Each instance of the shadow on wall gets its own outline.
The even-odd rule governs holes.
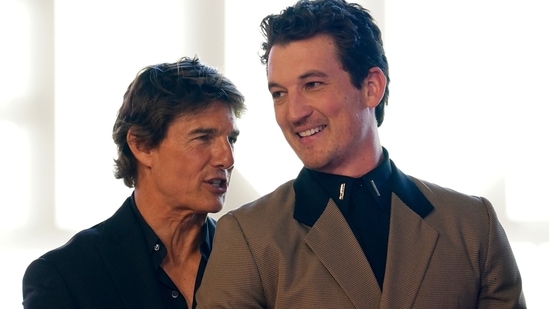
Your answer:
[[[227,212],[237,208],[260,197],[260,195],[248,181],[239,171],[236,167],[232,173],[230,184],[227,194],[225,204],[223,208],[220,212],[215,214],[211,214],[211,217],[217,219]]]

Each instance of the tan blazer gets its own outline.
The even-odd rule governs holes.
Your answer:
[[[325,210],[311,228],[294,218],[294,180],[286,183],[270,194],[225,215],[218,222],[212,251],[202,283],[197,295],[198,308],[316,308],[386,308],[390,309],[411,308],[526,308],[521,285],[521,278],[505,233],[498,221],[492,205],[485,199],[465,195],[402,175],[422,193],[433,206],[433,210],[423,218],[393,193],[392,200],[387,262],[382,293],[360,246],[345,219],[334,202],[330,200]]]

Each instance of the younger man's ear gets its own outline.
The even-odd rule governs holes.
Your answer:
[[[369,71],[363,82],[363,89],[366,100],[367,106],[371,108],[375,108],[380,102],[384,96],[387,82],[387,78],[383,72],[379,67],[372,67]]]
[[[129,129],[126,138],[129,147],[132,153],[138,162],[150,168],[151,162],[151,153],[150,148],[143,143],[139,141],[133,133],[133,129]]]

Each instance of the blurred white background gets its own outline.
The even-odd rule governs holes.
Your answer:
[[[242,132],[236,147],[236,169],[223,213],[272,190],[281,183],[296,176],[301,166],[277,128],[266,83],[265,70],[258,58],[261,37],[258,26],[264,15],[278,12],[295,1],[288,0],[156,0],[0,0],[0,135],[0,308],[21,308],[21,278],[27,265],[44,252],[65,243],[73,233],[108,218],[132,192],[112,176],[115,148],[111,138],[112,125],[126,88],[139,69],[149,64],[174,61],[181,57],[198,55],[203,61],[222,70],[241,90],[247,98],[248,111],[239,123]],[[363,0],[358,2],[370,9],[383,30],[391,77],[391,95],[381,133],[382,142],[400,169],[407,173],[469,194],[486,196],[492,201],[509,236],[523,277],[525,293],[529,308],[549,308],[549,300],[546,295],[549,273],[549,202],[543,195],[549,184],[549,128],[548,115],[549,56],[547,6],[544,0],[417,0]]]

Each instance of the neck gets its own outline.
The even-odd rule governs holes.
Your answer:
[[[185,256],[190,255],[199,250],[201,242],[201,234],[202,228],[206,221],[207,213],[196,213],[189,210],[183,210],[156,202],[150,200],[136,188],[134,195],[137,208],[146,222],[160,239],[167,249],[168,255],[175,259],[184,259]]]
[[[377,147],[372,147],[361,153],[357,155],[354,161],[344,166],[340,170],[336,170],[335,174],[356,178],[360,177],[366,174],[374,169],[382,162],[383,158],[383,152],[381,146]]]
[[[322,170],[318,170],[318,171],[355,178],[361,177],[376,168],[383,160],[383,150],[378,137],[377,130],[373,130],[367,139],[363,140],[361,144],[353,150],[354,153],[352,157],[340,162],[333,162],[333,166],[327,166]]]

